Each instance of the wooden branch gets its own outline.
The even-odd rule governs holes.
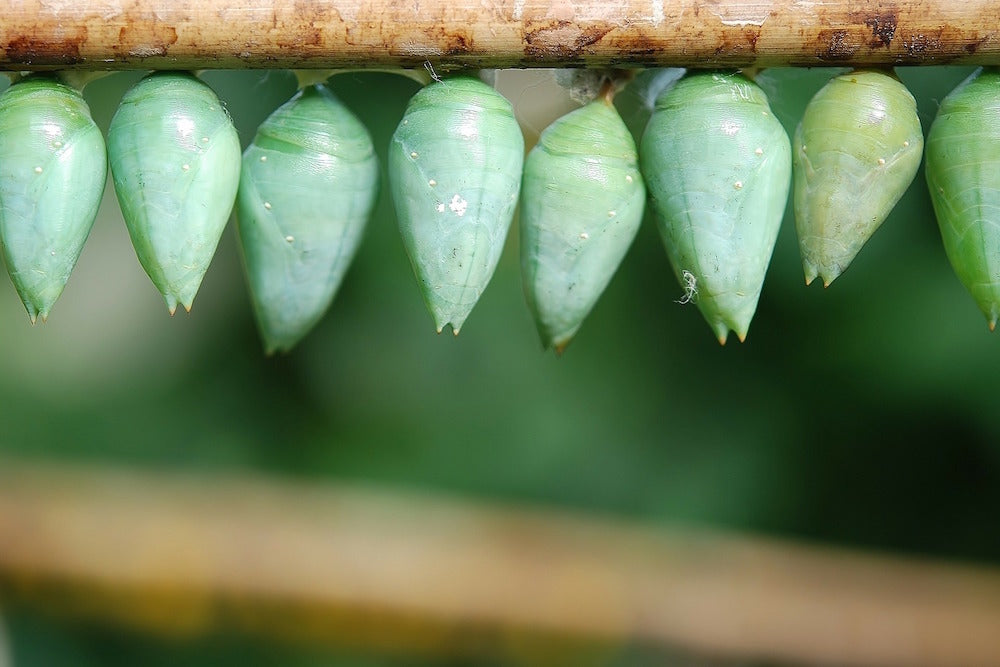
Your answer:
[[[856,665],[1000,665],[1000,571],[871,555],[743,537],[672,531],[602,519],[393,494],[343,486],[306,485],[236,478],[198,477],[26,464],[0,460],[0,600],[76,616],[98,618],[161,633],[195,634],[225,627],[289,639],[347,643],[433,654],[506,653],[542,640],[565,646],[643,642],[717,655]]]
[[[413,66],[429,61],[436,66],[513,67],[552,66],[659,65],[704,67],[929,64],[1000,64],[1000,3],[981,0],[621,0],[337,0],[0,0],[0,69],[19,70],[61,67],[124,69],[202,68],[299,68]]]

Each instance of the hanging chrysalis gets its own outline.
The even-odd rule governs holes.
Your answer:
[[[323,84],[307,85],[263,122],[244,154],[237,204],[238,231],[256,317],[267,351],[288,351],[320,320],[328,308],[356,252],[377,197],[379,173],[373,142],[366,128],[350,110]]]
[[[754,82],[739,74],[701,72],[690,74],[660,95],[639,147],[641,167],[674,272],[685,289],[685,299],[695,302],[721,343],[725,343],[730,328],[743,341],[754,314],[786,204],[791,174],[791,145],[781,123],[772,114],[765,94]]]
[[[796,132],[794,143],[794,210],[806,282],[810,284],[818,274],[826,287],[844,271],[865,243],[886,218],[913,180],[922,156],[923,136],[914,98],[900,81],[890,72],[859,70],[833,77],[810,101]]]
[[[210,263],[234,203],[239,179],[241,151],[239,140],[230,117],[211,88],[189,73],[164,71],[148,75],[126,92],[111,122],[108,134],[108,150],[117,197],[140,263],[163,296],[172,315],[179,303],[189,310]]]
[[[545,347],[553,346],[559,354],[570,341],[603,292],[635,237],[643,215],[645,189],[639,171],[635,142],[611,101],[610,86],[603,96],[562,117],[546,128],[525,161],[520,210],[522,274],[526,297]]]
[[[926,178],[948,258],[959,279],[971,293],[993,330],[1000,315],[1000,70],[994,68],[978,69],[943,100],[928,135],[926,145]]]
[[[12,84],[0,98],[0,237],[8,271],[32,322],[41,317],[43,321],[62,292],[77,261],[95,220],[106,181],[107,158],[103,136],[91,117],[89,107],[77,90],[48,76],[34,76]]]
[[[450,323],[456,335],[491,278],[498,263],[517,202],[523,166],[523,138],[509,102],[491,87],[471,77],[457,77],[434,82],[419,91],[411,100],[389,146],[389,179],[401,234],[425,300],[439,332]]]

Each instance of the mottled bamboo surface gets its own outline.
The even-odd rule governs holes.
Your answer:
[[[879,555],[736,534],[682,530],[597,516],[342,484],[70,466],[0,459],[0,601],[13,609],[24,606],[70,618],[118,624],[162,635],[191,636],[220,630],[255,633],[265,637],[434,655],[512,655],[544,649],[549,657],[592,647],[650,646],[714,656],[847,665],[1000,665],[1000,571],[986,567]]]
[[[42,69],[58,67],[129,69],[197,68],[296,68],[418,66],[426,60],[436,66],[506,67],[611,65],[712,67],[928,64],[1000,64],[1000,4],[990,0],[617,0],[337,0],[0,0],[0,69]]]

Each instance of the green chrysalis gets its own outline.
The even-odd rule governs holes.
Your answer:
[[[102,134],[91,117],[89,108],[79,91],[50,77],[34,76],[14,84],[0,96],[0,237],[8,271],[32,322],[41,317],[43,321],[62,292],[77,261],[95,220],[106,181],[107,157]]]
[[[695,302],[722,344],[731,328],[743,341],[754,314],[786,204],[791,174],[791,145],[781,123],[773,116],[764,92],[752,81],[739,74],[703,72],[690,74],[659,96],[640,145],[641,169],[659,220],[659,227],[676,276],[685,287],[686,299]]]
[[[943,100],[928,135],[926,143],[926,178],[948,259],[959,278],[972,295],[987,319],[991,330],[995,328],[1000,311],[1000,69],[978,69]]]
[[[290,350],[318,322],[328,308],[359,245],[378,193],[378,164],[371,137],[363,124],[324,85],[311,85],[304,88],[263,122],[244,154],[237,209],[238,230],[257,321],[268,352]]]
[[[388,158],[389,179],[401,234],[422,292],[439,332],[450,323],[456,335],[494,273],[512,220],[521,181],[524,149],[522,135],[509,102],[492,88],[474,77],[458,77],[435,82],[416,92],[391,140]]]
[[[902,83],[890,73],[871,70],[858,70],[834,77],[812,98],[796,131],[794,143],[794,210],[805,276],[807,285],[819,274],[826,286],[842,273],[906,191],[916,174],[922,156],[923,136],[914,98]]]
[[[238,186],[241,157],[240,142],[231,120],[212,89],[190,73],[164,71],[148,75],[126,92],[111,122],[108,134],[108,150],[117,197],[140,263],[163,296],[172,315],[179,303],[189,311],[232,209]]]
[[[564,116],[545,129],[526,159],[521,196],[521,262],[525,293],[544,345],[562,352],[605,289],[635,237],[643,215],[645,190],[639,171],[636,144],[609,97],[602,97]]]

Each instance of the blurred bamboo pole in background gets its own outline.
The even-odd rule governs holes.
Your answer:
[[[50,612],[126,625],[154,633],[190,636],[220,630],[253,632],[265,637],[441,655],[508,654],[518,645],[550,640],[562,645],[654,645],[709,655],[851,665],[1000,665],[1000,570],[890,557],[741,536],[671,530],[612,519],[460,501],[341,485],[304,484],[252,478],[168,474],[18,462],[0,460],[0,599]]]
[[[901,0],[894,2],[835,0],[619,0],[341,0],[336,3],[312,0],[0,0],[0,69],[16,70],[59,67],[127,69],[199,68],[288,68],[416,65],[429,60],[436,66],[513,67],[577,65],[657,65],[705,67],[930,64],[1000,64],[1000,4],[989,0]]]

